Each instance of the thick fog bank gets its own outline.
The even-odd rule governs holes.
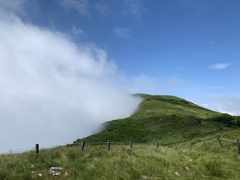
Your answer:
[[[0,130],[0,150],[5,150],[23,148],[32,148],[37,142],[42,146],[48,146],[59,145],[69,143],[79,138],[89,135],[102,123],[109,120],[127,117],[133,113],[141,101],[141,99],[130,95],[120,89],[121,85],[121,79],[116,66],[112,61],[108,59],[106,52],[92,45],[75,44],[68,36],[59,32],[48,29],[41,28],[31,24],[26,23],[14,15],[8,15],[0,13],[0,119],[1,123]]]

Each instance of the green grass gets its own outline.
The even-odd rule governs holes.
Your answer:
[[[203,108],[183,99],[173,96],[155,96],[143,94],[136,95],[145,98],[139,106],[138,111],[128,118],[115,120],[105,123],[102,131],[89,137],[84,138],[85,140],[93,142],[100,142],[110,140],[118,142],[127,142],[131,140],[137,142],[149,142],[155,140],[160,140],[161,142],[168,143],[179,141],[179,142],[193,139],[197,137],[203,138],[206,136],[224,132],[231,130],[238,129],[240,122],[240,118],[216,112]],[[74,142],[79,142],[83,139],[80,139]]]
[[[106,145],[92,145],[87,142],[84,151],[80,151],[80,146],[62,147],[41,151],[37,157],[32,151],[22,154],[0,155],[0,179],[86,179],[124,179],[122,180],[131,179],[239,179],[240,175],[240,160],[237,154],[236,146],[234,142],[223,141],[224,147],[220,148],[216,138],[211,141],[206,141],[206,147],[202,149],[201,143],[193,144],[192,150],[189,149],[186,142],[177,144],[177,149],[173,146],[160,146],[157,151],[156,146],[145,143],[143,144],[134,144],[131,151],[127,145],[112,145],[109,152]],[[57,177],[53,177],[49,172],[49,168],[53,166],[59,166],[64,168],[61,175]],[[43,177],[38,177],[40,172]],[[34,168],[30,167],[34,164]],[[66,171],[67,175],[65,176]]]

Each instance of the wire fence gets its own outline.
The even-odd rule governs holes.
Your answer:
[[[4,149],[0,149],[0,155],[13,154],[18,154],[26,152],[36,152],[38,148],[38,152],[40,149],[40,148],[39,144],[34,144],[36,145],[31,147],[25,148],[10,149],[8,150]],[[55,145],[55,146],[44,147],[46,146],[41,147],[41,150],[49,149],[53,148],[60,147],[59,145]]]
[[[239,140],[235,140],[223,138],[217,137],[219,138],[203,140],[198,142],[193,142],[189,141],[172,143],[162,143],[162,144],[157,141],[141,143],[142,142],[131,142],[133,141],[125,142],[112,142],[109,140],[106,142],[94,142],[88,141],[90,142],[83,140],[83,141],[79,143],[75,143],[67,146],[76,146],[80,147],[80,150],[84,151],[86,146],[106,146],[108,151],[110,151],[112,146],[118,145],[119,146],[128,146],[130,150],[131,149],[135,146],[140,145],[147,145],[153,147],[157,149],[161,146],[175,149],[180,148],[188,148],[193,151],[193,148],[200,147],[204,148],[207,146],[218,143],[220,148],[221,147],[229,147],[233,145],[238,148],[237,149],[238,155],[240,155],[240,142]],[[44,147],[40,147],[39,144],[35,144],[35,146],[34,147],[5,150],[1,150],[0,148],[0,154],[15,154],[27,152],[33,151],[32,152],[37,154],[37,156],[40,152],[40,148],[42,152],[46,149],[56,148],[57,147],[62,147],[60,146]]]
[[[14,154],[21,153],[29,151],[33,151],[36,149],[33,147],[29,147],[27,148],[21,148],[15,149],[5,150],[1,150],[0,148],[0,154]]]
[[[83,141],[79,143],[73,144],[76,146],[80,146],[80,149],[83,151],[85,147],[86,143],[88,145],[86,146],[102,145],[107,146],[108,151],[109,150],[112,149],[109,147],[116,145],[122,145],[129,146],[129,149],[132,149],[133,146],[140,145],[150,145],[153,147],[154,145],[156,149],[161,146],[175,149],[182,148],[188,148],[191,150],[201,147],[202,148],[204,148],[212,146],[213,144],[218,145],[213,147],[217,147],[221,148],[226,147],[237,148],[238,155],[240,155],[240,141],[238,140],[233,140],[224,138],[216,137],[218,138],[204,140],[196,142],[194,141],[193,143],[190,141],[171,143],[166,144],[162,144],[157,141],[152,142],[148,143],[139,143],[130,141],[128,142],[113,142],[109,141],[105,142],[87,142]]]

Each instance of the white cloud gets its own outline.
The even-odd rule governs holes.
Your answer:
[[[131,92],[134,93],[139,93],[156,94],[162,94],[161,90],[159,88],[159,81],[156,79],[150,76],[143,74],[130,78],[125,78],[123,83],[121,84],[125,84],[126,89]]]
[[[223,97],[219,97],[212,99],[208,100],[208,102],[204,104],[205,107],[210,109],[216,111],[223,113],[227,113],[231,115],[235,115],[239,116],[240,114],[240,96],[221,96]]]
[[[125,0],[124,6],[125,8],[125,13],[130,14],[134,17],[140,20],[141,18],[141,16],[142,12],[146,11],[146,9],[144,5],[144,0]]]
[[[74,36],[78,36],[84,34],[84,31],[79,27],[73,26],[71,30]]]
[[[115,35],[120,38],[131,38],[130,32],[131,34],[131,28],[129,27],[116,27],[114,30]]]
[[[229,65],[230,67],[230,64],[224,63],[217,63],[219,64],[214,64],[208,67],[210,69],[215,69],[219,70],[222,69],[226,69]]]
[[[24,7],[25,1],[27,0],[7,0],[9,1],[4,0],[0,0],[0,7],[1,11],[10,12],[22,12]]]
[[[95,7],[102,16],[106,16],[110,14],[111,14],[111,10],[109,6],[107,4],[97,3],[96,2]]]
[[[0,0],[0,15],[3,16],[12,16],[12,14],[17,14],[17,15],[25,18],[29,18],[29,14],[30,12],[34,12],[35,13],[39,11],[38,1],[36,0]]]
[[[0,132],[0,139],[1,145],[0,150],[31,147],[37,142],[42,146],[49,146],[70,143],[78,138],[90,135],[92,131],[100,124],[106,121],[125,117],[130,115],[135,109],[141,100],[119,90],[116,85],[119,80],[119,76],[116,66],[113,62],[108,60],[106,52],[91,45],[78,45],[73,42],[64,34],[51,30],[38,27],[24,22],[16,16],[6,16],[0,15],[0,91],[0,117],[1,121]]]
[[[87,15],[88,14],[89,4],[88,6],[88,1],[86,0],[59,0],[60,5],[64,8],[72,10],[70,9],[72,9],[76,10],[79,14],[83,15]]]

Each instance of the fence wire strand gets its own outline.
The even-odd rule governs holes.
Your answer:
[[[130,141],[128,142],[113,142],[109,141],[103,142],[89,142],[85,141],[86,145],[106,145],[109,143],[112,145],[122,145],[129,146],[130,144],[130,142],[132,143],[131,145],[143,145],[154,146],[157,148],[162,146],[163,147],[175,148],[176,149],[180,147],[187,148],[197,146],[207,146],[208,143],[218,143],[217,140],[218,139],[208,139],[198,142],[194,143],[194,142],[187,141],[189,142],[180,142],[165,144],[167,143],[161,143],[160,141],[146,142],[145,143],[137,142]],[[32,148],[22,148],[6,150],[0,150],[0,154],[13,154],[26,152],[35,150],[35,147],[30,147]],[[238,141],[236,140],[227,139],[223,138],[218,138],[221,140],[225,141],[232,142],[236,143]],[[53,146],[51,147],[41,147],[41,150],[49,149],[51,148],[62,147],[60,146]],[[71,145],[81,146],[82,144],[82,142],[78,142],[80,143],[75,143]],[[190,142],[190,144],[188,143]]]

